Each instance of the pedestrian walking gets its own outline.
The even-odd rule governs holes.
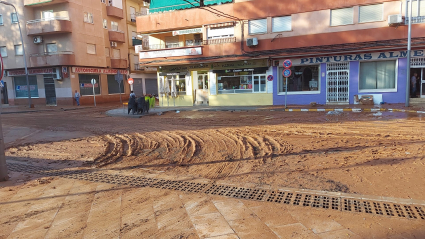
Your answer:
[[[129,98],[136,97],[135,93],[132,91],[131,91],[130,96],[131,97]]]
[[[416,91],[417,77],[417,73],[414,73],[412,77],[411,78],[411,97],[414,98],[416,97]]]
[[[76,89],[75,91],[74,97],[75,99],[78,107],[79,105],[80,107],[80,94]]]

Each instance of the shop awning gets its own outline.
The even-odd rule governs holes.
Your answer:
[[[151,0],[149,12],[151,13],[169,11],[174,10],[178,10],[191,8],[200,7],[200,0],[186,0],[188,1],[182,0]],[[233,0],[204,0],[204,5],[211,5],[227,3],[233,2]]]

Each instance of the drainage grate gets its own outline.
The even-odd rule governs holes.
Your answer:
[[[404,204],[354,198],[349,198],[342,196],[323,195],[293,191],[268,190],[262,189],[254,189],[231,186],[189,182],[130,176],[115,175],[97,172],[92,170],[61,170],[45,168],[23,164],[15,163],[8,163],[8,168],[13,171],[37,174],[48,176],[56,176],[73,179],[132,186],[137,187],[147,187],[172,190],[195,193],[200,193],[237,198],[242,199],[301,206],[357,213],[364,213],[392,217],[412,219],[420,219],[425,220],[425,205],[420,205]]]

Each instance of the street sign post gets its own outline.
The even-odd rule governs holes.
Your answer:
[[[273,81],[273,75],[268,75],[267,78],[268,81]]]
[[[292,61],[288,59],[283,62],[283,66],[286,70],[287,69],[292,67]]]
[[[123,76],[118,69],[117,74],[116,76],[115,74],[115,79],[118,83],[119,84],[120,100],[121,105],[122,103],[121,88],[121,84],[123,80]]]
[[[131,85],[135,82],[134,81],[133,78],[129,78],[128,80],[128,84]]]
[[[93,89],[94,102],[94,106],[96,106],[95,92],[95,88],[96,80],[94,79],[92,79],[91,82]]]
[[[289,68],[287,68],[283,70],[282,74],[285,78],[285,110],[287,107],[287,92],[288,82],[287,78],[291,76],[292,72]],[[292,66],[292,61],[290,65]]]

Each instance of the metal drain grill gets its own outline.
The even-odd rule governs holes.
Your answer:
[[[15,163],[8,163],[9,170],[13,171],[37,174],[48,176],[56,176],[73,179],[132,186],[137,187],[147,187],[172,190],[195,193],[199,193],[237,198],[242,199],[259,201],[325,209],[348,212],[359,213],[367,213],[367,214],[410,219],[420,219],[425,220],[425,205],[402,204],[380,201],[366,200],[341,196],[322,195],[292,191],[271,190],[246,188],[231,186],[200,183],[189,182],[147,178],[143,177],[116,175],[101,173],[90,170],[61,170],[45,168],[23,164]]]

